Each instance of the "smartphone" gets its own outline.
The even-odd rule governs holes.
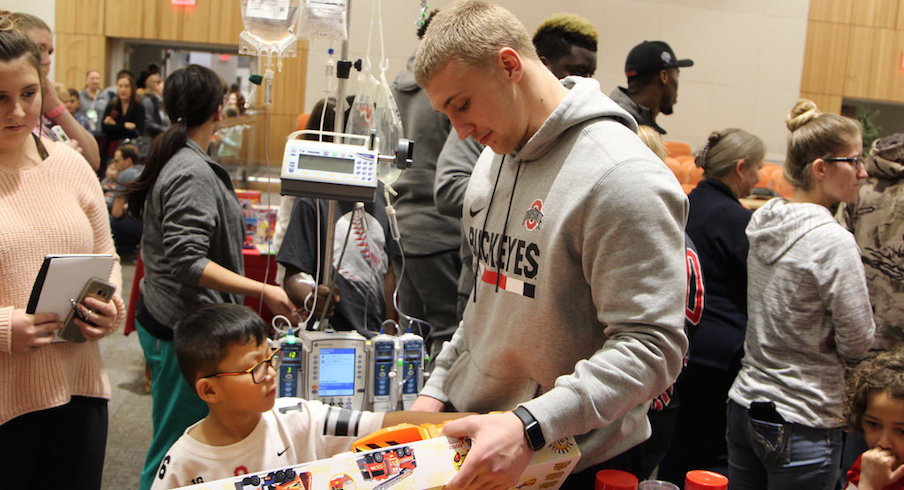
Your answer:
[[[51,126],[51,130],[60,140],[60,141],[68,143],[70,139],[61,126],[57,125]]]
[[[76,300],[72,300],[72,308],[64,324],[58,335],[60,339],[72,342],[79,343],[85,342],[85,337],[83,336],[79,327],[73,320],[77,318],[90,323],[82,314],[77,305],[82,303],[85,298],[90,297],[95,298],[103,302],[109,302],[115,291],[115,285],[106,280],[95,277],[91,277],[87,282]]]

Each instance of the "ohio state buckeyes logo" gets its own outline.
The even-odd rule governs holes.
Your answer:
[[[541,223],[543,215],[541,211],[542,207],[542,201],[538,199],[533,202],[529,210],[525,214],[523,222],[527,230],[531,231],[538,227]]]

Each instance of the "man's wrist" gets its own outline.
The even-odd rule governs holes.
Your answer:
[[[524,406],[520,406],[512,411],[521,421],[524,426],[524,434],[527,444],[533,451],[537,451],[545,447],[546,443],[539,423]]]

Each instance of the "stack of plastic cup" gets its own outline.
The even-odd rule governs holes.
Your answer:
[[[686,475],[685,490],[727,490],[729,481],[727,477],[718,473],[701,470],[688,471]]]
[[[612,469],[608,469],[597,472],[595,482],[595,490],[637,490],[638,480],[633,474],[624,471]]]

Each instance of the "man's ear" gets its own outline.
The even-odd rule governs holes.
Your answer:
[[[523,61],[517,51],[509,47],[503,47],[498,51],[497,61],[499,65],[505,72],[508,79],[514,82],[520,81],[520,80],[523,75],[524,68]]]
[[[659,79],[662,85],[667,85],[670,77],[667,69],[661,69],[659,73]]]
[[[195,390],[199,397],[206,403],[214,403],[218,401],[219,395],[217,388],[210,378],[204,378],[196,380],[195,384]]]

